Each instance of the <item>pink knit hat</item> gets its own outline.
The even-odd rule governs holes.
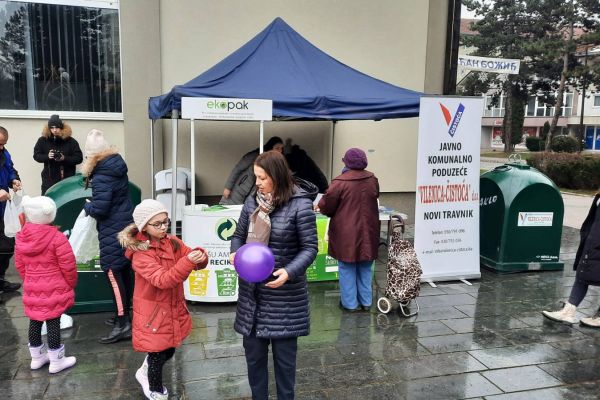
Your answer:
[[[139,204],[134,208],[133,215],[134,222],[136,226],[140,232],[153,217],[159,214],[164,213],[168,214],[168,212],[164,205],[160,202],[156,200],[152,199],[145,199]]]

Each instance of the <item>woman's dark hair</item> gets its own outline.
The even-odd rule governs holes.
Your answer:
[[[263,145],[264,152],[266,152],[274,149],[272,148],[277,144],[283,144],[283,142],[281,138],[276,136],[272,137]]]
[[[284,155],[277,151],[268,151],[259,155],[255,161],[255,165],[263,169],[273,182],[273,203],[276,207],[287,203],[293,195],[294,187],[294,182],[292,177],[292,173],[289,168]]]

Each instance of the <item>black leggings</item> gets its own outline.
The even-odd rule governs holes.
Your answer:
[[[60,327],[60,317],[45,321],[47,325],[47,337],[49,349],[54,350],[61,348]],[[29,344],[32,347],[38,347],[43,344],[41,332],[43,323],[43,321],[30,320],[29,330],[28,334]]]
[[[12,256],[12,254],[0,254],[0,280],[4,280],[6,272],[9,267],[10,260]]]
[[[151,391],[156,392],[163,393],[162,372],[163,366],[169,359],[173,357],[176,348],[170,348],[159,352],[150,352],[147,359],[148,365],[148,376],[149,386]]]
[[[117,271],[111,270],[107,271],[107,277],[113,292],[113,298],[115,302],[117,320],[119,327],[130,321],[129,312],[131,305],[131,298],[133,290],[133,282],[131,272],[129,268]]]

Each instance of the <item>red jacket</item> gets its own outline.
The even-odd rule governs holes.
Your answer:
[[[170,235],[158,242],[153,241],[149,242],[146,235],[137,232],[137,228],[132,224],[119,234],[119,239],[122,245],[127,249],[124,255],[132,260],[132,266],[135,273],[135,284],[133,298],[133,312],[132,335],[134,350],[141,352],[159,352],[172,347],[179,347],[192,329],[192,322],[186,305],[184,296],[183,283],[194,269],[206,267],[208,260],[202,265],[197,266],[187,259],[187,255],[191,250],[178,238]],[[179,249],[175,250],[171,240],[176,241],[179,245]]]
[[[329,255],[338,260],[351,263],[375,260],[377,256],[380,228],[378,206],[379,187],[377,178],[371,172],[364,170],[350,170],[333,179],[326,193],[321,199],[318,205],[321,213],[331,218],[329,226]]]
[[[23,302],[26,314],[31,320],[44,321],[57,318],[73,305],[75,296],[74,291],[77,281],[77,269],[74,254],[66,236],[58,230],[55,226],[34,224],[27,222],[16,236],[15,257],[15,265],[23,280]]]

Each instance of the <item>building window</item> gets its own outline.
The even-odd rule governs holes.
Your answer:
[[[535,96],[530,96],[527,103],[526,110],[526,116],[547,117],[554,117],[554,107],[550,105],[543,102],[539,97]],[[562,111],[562,115],[560,116],[566,117],[571,116],[573,111],[573,93],[564,93]]]
[[[498,105],[493,105],[493,96],[485,96],[484,113],[484,117],[504,117],[505,113],[505,99],[502,94],[498,100]]]
[[[562,110],[562,116],[566,117],[570,117],[572,115],[573,107],[573,93],[565,93],[564,96]]]
[[[118,9],[85,7],[85,2],[77,1],[68,2],[77,5],[54,4],[0,0],[0,94],[0,109],[11,110],[72,111],[118,113],[122,112]]]
[[[529,96],[526,108],[526,116],[534,116],[536,107],[536,97],[534,96]]]
[[[538,117],[548,117],[553,115],[552,110],[553,112],[553,108],[548,105],[544,103],[538,97],[536,107],[536,111],[535,115]]]
[[[594,107],[600,107],[600,95],[594,95]]]

